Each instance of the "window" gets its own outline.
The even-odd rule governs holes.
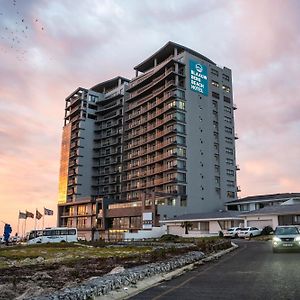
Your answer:
[[[227,186],[230,187],[234,187],[235,186],[235,182],[232,180],[227,180]]]
[[[78,208],[77,214],[80,215],[85,215],[87,212],[87,206],[85,205],[79,205]]]
[[[185,102],[180,100],[177,100],[177,107],[180,109],[185,110]]]
[[[229,81],[230,79],[230,77],[228,75],[224,74],[223,73],[222,77],[224,80]]]
[[[92,102],[96,102],[98,100],[98,96],[93,95],[89,95],[89,101]]]
[[[230,127],[225,126],[225,132],[228,133],[232,134],[233,133],[233,129]]]
[[[234,163],[233,159],[229,158],[226,158],[226,164],[231,165],[235,164]]]
[[[86,228],[87,226],[87,217],[78,217],[77,222],[77,227],[80,228]]]
[[[225,85],[222,86],[222,87],[224,91],[230,93],[230,87],[229,87]]]
[[[214,100],[212,101],[213,105],[213,109],[217,111],[218,109],[218,102]]]
[[[186,149],[182,147],[177,147],[177,155],[179,156],[186,157]]]
[[[227,197],[230,198],[234,198],[235,197],[235,193],[232,191],[227,191]]]
[[[212,85],[216,87],[219,87],[219,83],[216,81],[212,80]]]
[[[220,166],[219,165],[215,165],[214,168],[216,173],[220,173]]]
[[[232,122],[232,118],[227,116],[224,116],[224,121],[231,124]]]
[[[96,118],[96,116],[91,114],[88,114],[88,118],[91,119],[95,120]]]
[[[226,146],[225,151],[227,154],[233,154],[233,149],[231,148],[227,148]]]
[[[181,90],[176,90],[176,96],[182,99],[185,99],[185,92]]]
[[[198,227],[200,227],[200,231],[209,232],[209,222],[199,222],[200,226]]]
[[[214,143],[214,149],[217,151],[219,151],[219,144],[218,143]]]
[[[217,70],[213,69],[211,69],[211,74],[218,76],[219,74],[219,72]]]
[[[178,160],[177,163],[177,168],[183,170],[187,169],[186,168],[186,162],[182,160]]]
[[[218,131],[218,122],[217,121],[213,121],[213,126],[215,131]]]
[[[186,182],[186,174],[184,173],[178,173],[177,176],[178,181],[182,182]]]
[[[233,144],[233,139],[229,137],[225,137],[225,142],[231,144]]]
[[[180,206],[182,207],[186,207],[187,205],[187,199],[185,198],[181,198],[180,201]]]
[[[231,113],[231,108],[227,106],[224,106],[224,111],[228,113]]]
[[[88,108],[91,109],[96,110],[97,108],[97,106],[92,104],[88,104]]]
[[[179,121],[185,122],[186,121],[185,116],[185,114],[180,112],[177,112],[176,115],[176,119]]]
[[[182,136],[176,136],[176,140],[178,144],[186,145],[184,144],[186,144],[186,138]]]
[[[234,176],[234,171],[230,169],[226,169],[226,174],[230,176]]]
[[[224,102],[231,103],[231,99],[228,97],[224,96]]]
[[[220,95],[218,93],[214,92],[212,92],[212,97],[219,99],[220,97]]]
[[[185,125],[179,124],[176,125],[177,132],[181,133],[185,133]]]

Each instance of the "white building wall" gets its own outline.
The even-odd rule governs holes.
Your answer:
[[[245,228],[246,227],[249,225],[247,224],[251,225],[251,227],[254,223],[256,227],[262,228],[266,226],[266,223],[270,223],[270,225],[274,230],[278,225],[278,216],[276,215],[273,216],[267,215],[263,216],[249,216],[245,217],[244,224]],[[250,224],[249,223],[250,220]]]

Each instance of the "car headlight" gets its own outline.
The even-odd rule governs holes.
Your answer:
[[[273,242],[280,242],[281,240],[281,239],[275,236],[274,238],[273,236]]]
[[[300,236],[296,236],[298,237],[295,237],[295,241],[296,241],[300,242]]]

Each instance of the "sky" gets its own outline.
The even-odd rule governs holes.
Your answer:
[[[136,76],[132,68],[142,61],[170,40],[193,49],[221,65],[230,68],[233,74],[234,103],[239,107],[235,112],[235,127],[239,138],[236,143],[237,161],[241,169],[238,173],[238,184],[241,188],[240,197],[251,195],[290,192],[300,192],[300,56],[300,2],[296,0],[172,0],[84,0],[0,0],[0,205],[0,221],[11,223],[15,233],[17,226],[18,211],[42,211],[46,207],[56,212],[61,138],[65,104],[64,99],[79,86],[89,88],[98,83],[119,75],[129,78]],[[53,226],[56,222],[56,216],[45,217],[45,226]],[[33,228],[34,220],[28,218],[26,230]]]

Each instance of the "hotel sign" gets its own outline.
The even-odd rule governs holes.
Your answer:
[[[204,96],[208,96],[208,83],[207,68],[206,66],[195,61],[194,60],[190,60],[189,64],[190,68],[190,88],[192,91],[200,93],[204,95]]]

